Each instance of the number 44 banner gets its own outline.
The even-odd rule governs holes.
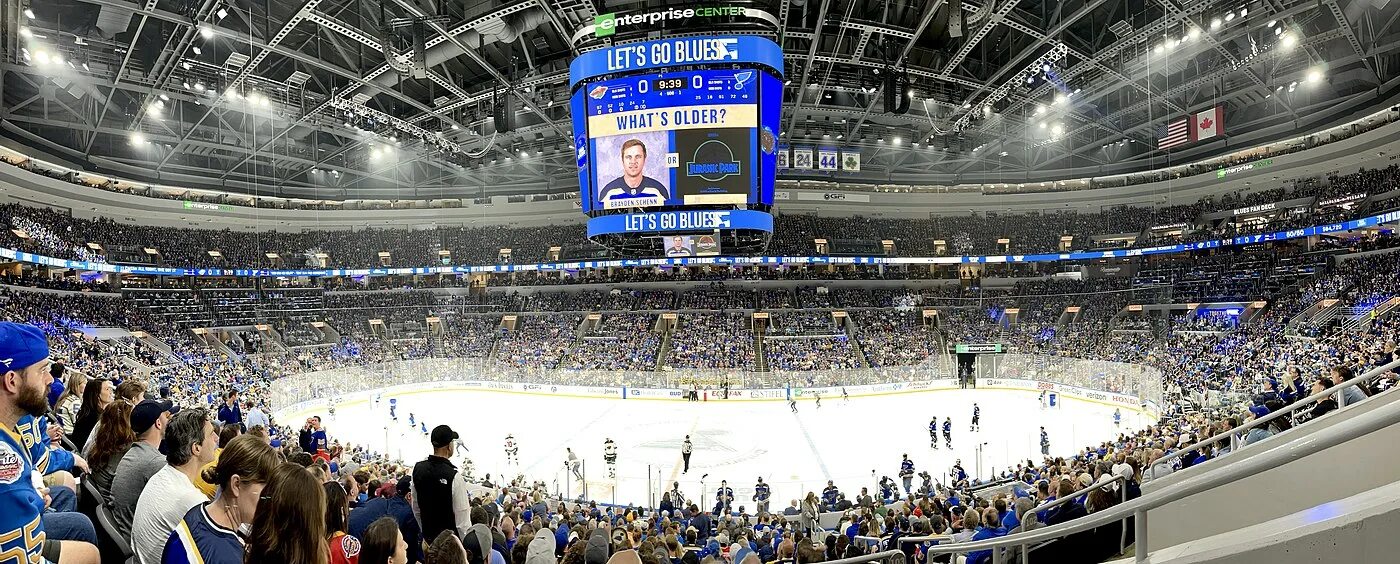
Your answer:
[[[841,161],[841,169],[845,171],[859,172],[861,163],[860,153],[856,151],[843,151]]]
[[[827,149],[823,148],[818,150],[818,170],[837,170],[838,166],[838,152],[833,149]]]

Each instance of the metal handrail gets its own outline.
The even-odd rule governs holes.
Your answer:
[[[1304,441],[1281,442],[1258,455],[1221,466],[1215,471],[1194,474],[1179,482],[1108,509],[1057,525],[992,539],[934,546],[927,549],[926,554],[950,554],[992,549],[994,562],[999,561],[1002,549],[1033,544],[1059,538],[1134,517],[1135,559],[1138,563],[1146,562],[1149,552],[1147,541],[1146,515],[1148,511],[1317,453],[1400,422],[1400,402],[1394,402],[1356,416],[1342,423],[1321,429]],[[1398,361],[1372,371],[1384,372],[1399,364]]]
[[[862,564],[875,561],[885,561],[885,559],[891,559],[899,564],[904,564],[905,560],[905,556],[903,552],[899,550],[888,550],[867,555],[826,561],[822,564]]]
[[[1231,453],[1237,448],[1236,437],[1254,428],[1262,426],[1276,419],[1292,413],[1324,397],[1334,394],[1341,395],[1346,387],[1364,384],[1400,367],[1400,359],[1374,369],[1365,374],[1348,381],[1336,383],[1332,386],[1321,391],[1297,400],[1285,408],[1197,442],[1164,455],[1151,463],[1150,467],[1163,460],[1169,461],[1178,459],[1186,453],[1208,446],[1227,439],[1231,441]],[[1344,401],[1337,401],[1339,409],[1344,406]]]

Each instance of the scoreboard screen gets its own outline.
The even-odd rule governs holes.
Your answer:
[[[781,52],[771,40],[747,37],[679,38],[616,46],[582,55],[571,66],[571,106],[583,209],[586,213],[659,208],[674,210],[692,206],[724,206],[771,205],[776,161],[777,126],[781,113]]]
[[[712,204],[745,204],[756,199],[760,176],[754,168],[763,141],[759,123],[760,71],[750,70],[700,70],[628,77],[596,82],[585,86],[589,151],[592,156],[592,196],[595,209],[605,209]]]

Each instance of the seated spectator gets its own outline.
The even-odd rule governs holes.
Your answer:
[[[407,544],[399,530],[398,524],[392,518],[384,517],[375,521],[367,528],[365,536],[362,540],[362,548],[359,561],[366,563],[404,564],[407,562]],[[468,560],[473,564],[481,564],[481,560]],[[451,534],[450,530],[444,529],[443,533]]]
[[[422,546],[420,528],[411,506],[411,476],[402,476],[397,482],[384,485],[379,493],[384,494],[371,499],[349,512],[348,533],[358,538],[362,538],[370,524],[382,517],[390,517],[399,525],[400,531],[408,545],[408,557],[411,562],[422,561]]]
[[[460,540],[450,531],[442,531],[428,548],[424,564],[467,564],[467,556]],[[525,564],[531,562],[528,555],[524,561],[515,564]],[[552,547],[549,554],[549,563],[553,563]],[[544,535],[539,538],[543,542],[545,537],[553,538],[549,535]]]
[[[218,494],[211,501],[199,504],[187,511],[182,520],[168,536],[161,560],[162,564],[240,564],[244,557],[243,529],[254,519],[261,494],[268,480],[280,463],[277,453],[258,437],[251,435],[232,440],[224,449],[215,468],[204,470],[204,479],[218,486]]]
[[[140,562],[159,562],[170,533],[182,520],[189,509],[210,500],[195,485],[202,467],[214,458],[217,438],[207,410],[203,408],[183,410],[172,418],[162,444],[166,454],[167,465],[153,475],[139,497],[132,522],[132,548]]]
[[[326,503],[325,512],[326,530],[331,534],[327,540],[330,564],[353,564],[357,562],[361,548],[360,540],[346,533],[350,499],[348,493],[340,483],[332,481],[323,483]]]
[[[74,424],[74,431],[69,435],[69,439],[76,445],[85,445],[94,428],[97,423],[103,409],[114,400],[114,386],[110,380],[98,379],[84,388],[84,396]]]
[[[138,500],[150,478],[167,465],[166,458],[159,449],[172,412],[176,409],[169,401],[145,400],[131,410],[131,427],[136,439],[118,464],[112,483],[113,519],[120,535],[129,539],[131,535],[132,521]]]
[[[130,415],[134,405],[126,400],[118,400],[104,408],[93,446],[90,452],[91,472],[88,477],[104,499],[110,499],[112,483],[121,460],[137,439],[130,426]]]
[[[52,381],[49,363],[50,352],[45,334],[38,327],[0,321],[0,358],[4,359],[3,373],[0,377],[0,424],[6,432],[0,434],[0,454],[15,462],[11,479],[0,481],[0,538],[29,538],[44,539],[48,525],[44,516],[48,493],[47,488],[35,488],[38,459],[21,438],[20,427],[35,427],[37,419],[48,410],[46,394]],[[17,562],[97,563],[101,559],[94,544],[48,537],[42,542],[14,546],[5,542],[7,556]]]
[[[262,492],[249,534],[243,562],[247,564],[257,564],[274,562],[290,564],[324,564],[329,561],[325,531],[325,503],[323,486],[301,466],[293,463],[282,463],[273,472]],[[375,560],[363,560],[367,563]]]

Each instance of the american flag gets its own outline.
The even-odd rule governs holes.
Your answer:
[[[1190,142],[1190,129],[1189,125],[1190,121],[1189,117],[1183,117],[1178,120],[1168,123],[1165,134],[1159,141],[1159,149],[1167,149]]]

